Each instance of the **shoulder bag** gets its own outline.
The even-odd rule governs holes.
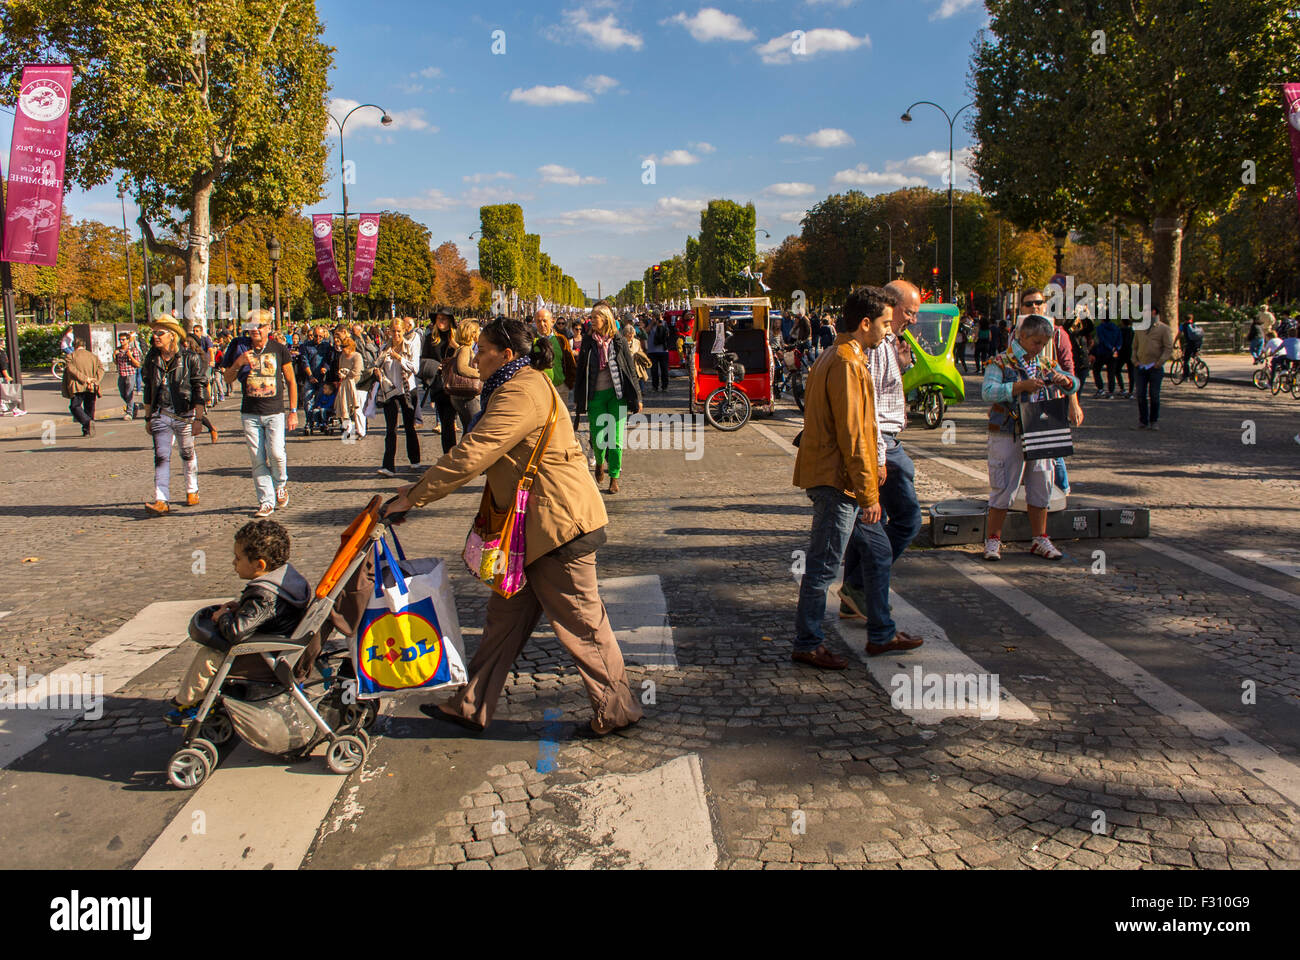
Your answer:
[[[442,386],[449,396],[460,398],[471,398],[479,395],[482,388],[482,379],[464,376],[456,371],[456,359],[459,351],[454,351],[443,360],[441,368]]]
[[[525,548],[525,521],[533,484],[557,419],[558,395],[553,391],[552,409],[546,425],[518,484],[512,505],[505,511],[494,510],[489,486],[486,482],[480,507],[467,538],[463,552],[463,559],[471,573],[488,585],[500,596],[508,598],[519,592],[527,582],[524,570]]]

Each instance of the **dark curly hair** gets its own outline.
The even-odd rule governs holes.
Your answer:
[[[260,559],[265,562],[267,570],[273,570],[288,562],[290,555],[290,539],[287,529],[281,524],[273,520],[263,519],[248,522],[235,533],[235,543],[241,547],[246,557],[253,562]]]
[[[531,329],[521,321],[498,317],[490,321],[482,327],[481,335],[500,351],[511,349],[515,357],[528,357],[531,366],[535,369],[545,371],[551,369],[553,361],[553,352],[549,338],[540,338],[534,341]]]

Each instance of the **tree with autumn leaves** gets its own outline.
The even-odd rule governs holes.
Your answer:
[[[278,214],[319,200],[324,179],[327,78],[333,50],[320,39],[324,29],[312,0],[149,0],[10,0],[0,8],[0,78],[0,101],[14,105],[24,62],[67,61],[75,67],[65,178],[85,189],[106,183],[117,171],[142,208],[145,229],[160,224],[172,237],[154,240],[155,249],[183,261],[185,284],[207,287],[213,224],[236,224],[250,216]],[[203,297],[191,301],[203,312]]]

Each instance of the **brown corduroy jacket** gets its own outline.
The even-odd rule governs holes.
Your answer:
[[[494,391],[478,423],[416,483],[409,497],[417,507],[442,498],[485,472],[495,511],[504,511],[512,504],[517,486],[550,415],[553,402],[557,404],[557,420],[534,482],[525,525],[525,566],[559,546],[607,525],[608,519],[600,492],[588,468],[587,459],[576,439],[569,414],[547,375],[528,366]]]
[[[832,486],[852,497],[864,508],[879,503],[874,387],[864,352],[850,334],[839,334],[832,347],[824,352],[811,369],[805,391],[805,424],[796,459],[793,484],[804,489],[820,486]]]

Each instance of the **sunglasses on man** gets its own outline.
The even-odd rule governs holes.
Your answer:
[[[1022,303],[1027,306],[1036,306],[1043,305],[1046,301],[1042,299],[1036,300],[1027,300]]]

